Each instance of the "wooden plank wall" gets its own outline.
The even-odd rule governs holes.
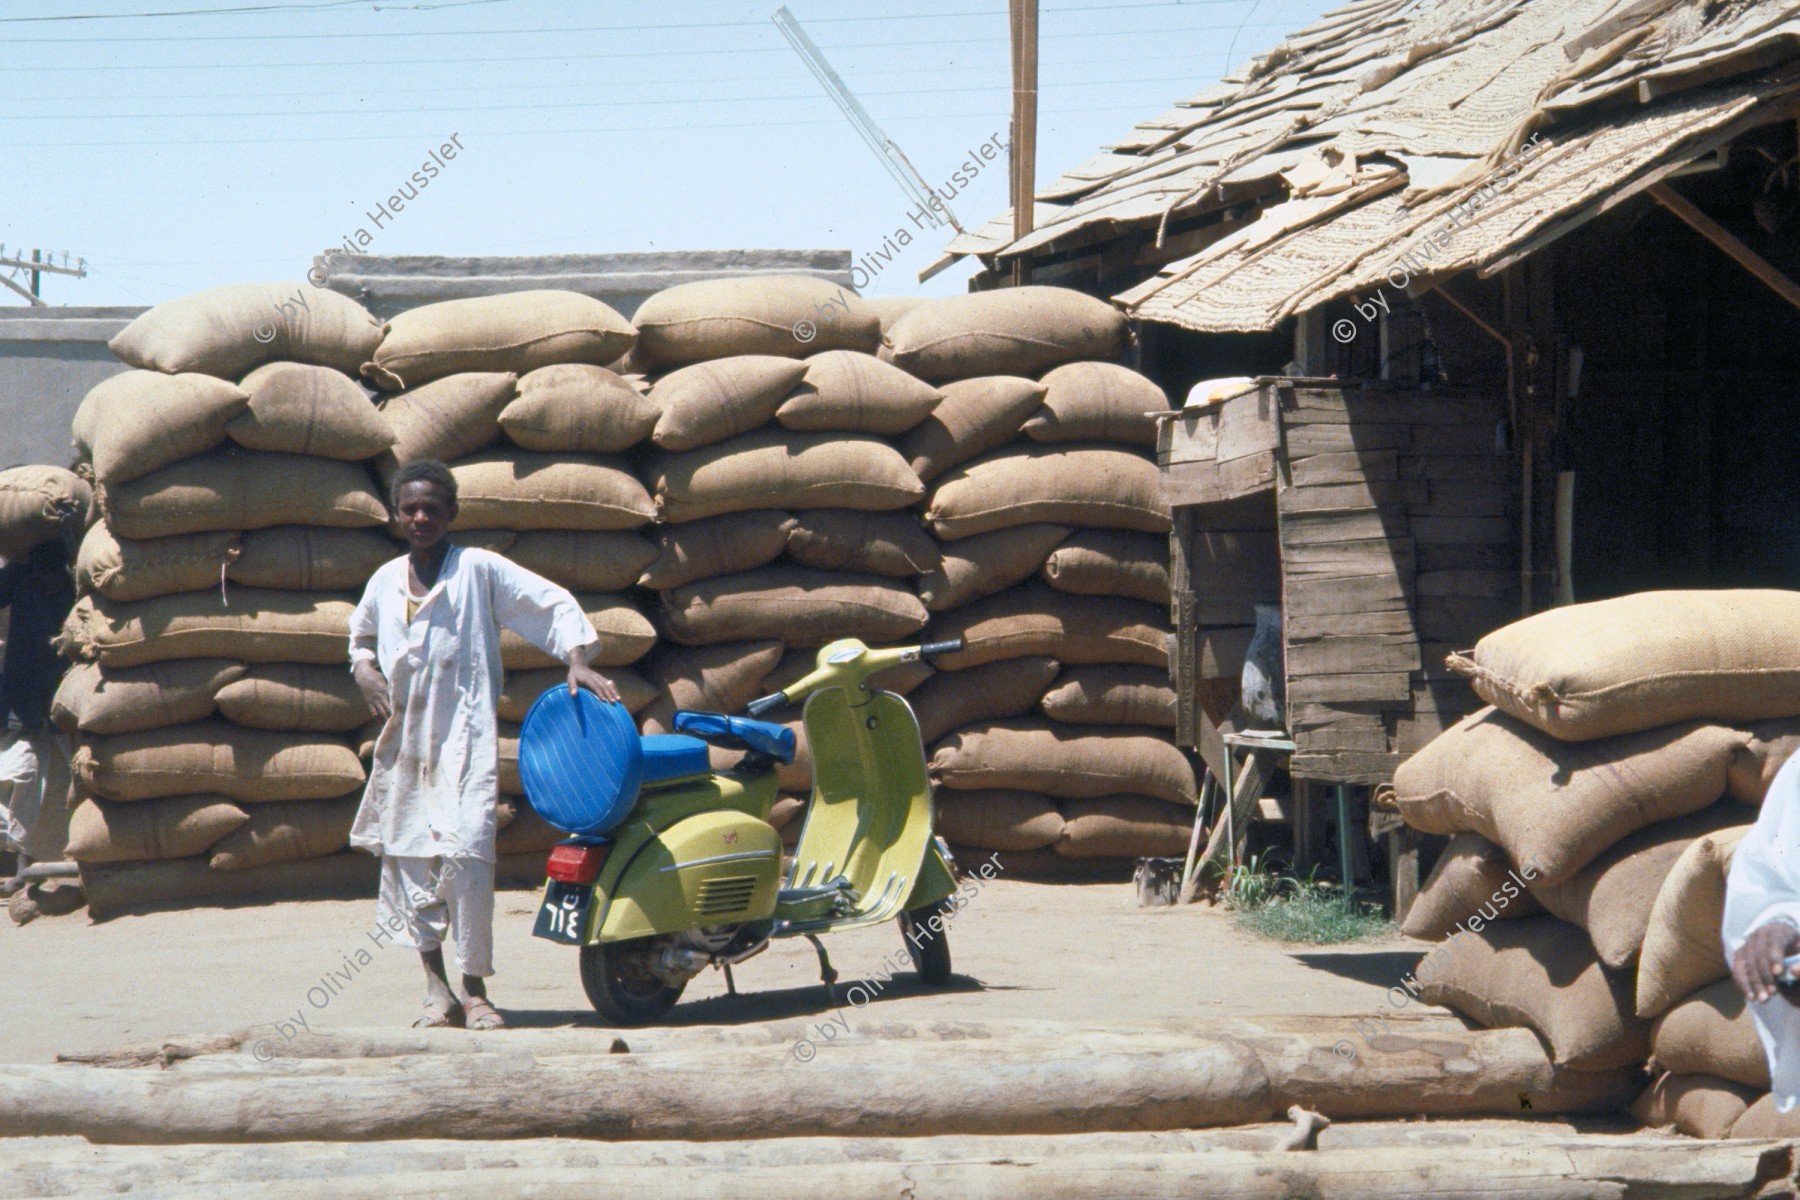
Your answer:
[[[1290,764],[1294,777],[1345,783],[1386,782],[1401,759],[1478,705],[1466,682],[1447,676],[1443,658],[1518,616],[1517,457],[1494,452],[1500,407],[1496,400],[1441,391],[1268,385],[1278,395],[1282,438],[1276,493],[1281,557],[1289,728],[1298,747]]]

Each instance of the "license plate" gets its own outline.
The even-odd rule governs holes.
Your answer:
[[[595,895],[591,886],[552,880],[548,884],[533,930],[534,936],[568,944],[579,944],[584,934]]]

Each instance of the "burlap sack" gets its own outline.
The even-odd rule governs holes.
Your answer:
[[[934,570],[941,560],[937,546],[911,513],[876,513],[829,509],[813,509],[796,513],[787,535],[786,550],[788,557],[801,565],[822,570],[860,572],[906,579]]]
[[[844,508],[862,510],[888,510],[909,507],[923,497],[925,488],[898,452],[885,443],[861,435],[797,434],[774,428],[757,432],[690,452],[658,455],[647,468],[659,517],[668,522],[685,522],[727,513],[758,509]]]
[[[546,854],[560,841],[567,838],[569,834],[550,825],[526,804],[520,804],[514,820],[496,837],[496,853],[501,854]]]
[[[258,729],[294,732],[301,731],[351,733],[373,717],[346,665],[281,663],[252,666],[242,677],[222,687],[215,698],[220,714],[237,724]]]
[[[1153,534],[1111,529],[1100,530],[1086,529],[1077,531],[1051,554],[1042,568],[1045,580],[1057,589],[1079,594],[1125,596],[1164,606],[1170,603],[1169,565],[1171,552],[1168,538]]]
[[[220,871],[212,869],[203,855],[173,860],[89,865],[82,868],[81,881],[91,914],[97,921],[128,912],[189,909],[197,906],[235,903],[267,905],[282,899],[316,899],[331,898],[372,900],[376,894],[380,868],[379,860],[367,853],[349,850],[320,858],[274,863],[255,871]]]
[[[1176,804],[1196,804],[1196,785],[1190,761],[1166,736],[1150,730],[1130,729],[1076,732],[1033,720],[1018,720],[966,728],[934,746],[929,764],[933,779],[942,786],[956,789],[1003,788],[1031,791],[1062,798],[1082,799],[1126,794],[1147,796]]]
[[[519,539],[520,535],[512,531],[496,529],[458,531],[453,540],[456,545],[471,549],[482,549],[498,554],[508,554],[511,548]],[[563,531],[533,531],[537,532],[565,532]]]
[[[1707,1074],[1668,1074],[1662,1075],[1631,1104],[1630,1112],[1640,1123],[1653,1128],[1673,1127],[1679,1133],[1695,1138],[1718,1139],[1727,1137],[1756,1097],[1756,1090]]]
[[[675,525],[658,525],[652,536],[658,552],[637,581],[640,586],[665,591],[709,577],[746,571],[769,564],[781,556],[787,545],[791,516],[771,509],[729,513]]]
[[[1077,445],[1016,448],[996,452],[947,474],[932,491],[925,518],[937,537],[953,540],[1010,526],[1035,522],[1054,522],[1079,527],[1127,529],[1165,534],[1170,528],[1169,510],[1160,497],[1158,470],[1152,461],[1134,450]]]
[[[1048,443],[1093,440],[1108,441],[1154,448],[1158,428],[1154,414],[1170,410],[1169,398],[1157,384],[1127,367],[1105,362],[1076,362],[1056,368],[1041,378],[1047,392],[1041,409],[1026,421],[1022,430],[1034,441]]]
[[[500,415],[516,402],[518,377],[510,373],[474,372],[454,375],[385,398],[378,411],[395,433],[393,446],[377,463],[385,484],[391,481],[393,472],[400,464],[417,460],[435,459],[448,462],[481,451],[501,439]]]
[[[263,363],[288,361],[327,366],[353,376],[382,339],[382,327],[360,304],[338,293],[299,282],[228,284],[165,302],[138,316],[107,344],[113,355],[131,366],[170,374],[194,371],[236,381]]]
[[[1120,795],[1094,799],[1064,801],[1061,805],[1064,821],[1061,839],[1053,847],[1058,854],[1077,859],[1104,858],[1171,857],[1184,855],[1191,838],[1194,815],[1193,808],[1132,795]]]
[[[361,368],[363,376],[383,390],[392,391],[459,373],[501,371],[520,375],[555,363],[609,364],[632,348],[636,339],[629,323],[606,303],[574,291],[539,289],[438,302],[401,313],[385,324],[379,346]]]
[[[881,332],[884,339],[894,324],[904,315],[923,305],[931,302],[930,297],[918,296],[885,296],[867,298],[866,303],[879,319]],[[886,352],[884,345],[882,353]]]
[[[230,531],[212,531],[145,540],[118,540],[103,521],[90,526],[76,554],[75,571],[78,591],[96,593],[114,601],[127,602],[187,591],[219,589],[224,568],[239,555],[239,535]]]
[[[507,673],[500,693],[497,698],[497,714],[502,721],[522,722],[531,706],[548,689],[567,686],[567,671],[565,667],[557,666]],[[658,697],[657,689],[632,667],[611,666],[600,672],[615,685],[628,712],[638,715]]]
[[[93,494],[89,484],[71,471],[52,466],[21,466],[0,471],[0,559],[18,559],[40,544],[61,536],[65,518],[86,525],[93,505]]]
[[[203,853],[249,820],[247,812],[219,796],[184,796],[132,803],[119,803],[85,798],[71,813],[65,857],[80,863],[113,862],[180,858]]]
[[[895,322],[882,341],[896,366],[932,382],[989,374],[1035,375],[1048,368],[1070,361],[1115,358],[1124,351],[1128,339],[1125,318],[1108,303],[1075,291],[1055,287],[1029,286],[998,289],[950,297],[920,305]]]
[[[692,645],[777,638],[792,646],[817,646],[842,637],[857,637],[874,646],[910,639],[926,625],[927,613],[912,590],[881,577],[815,571],[798,567],[776,566],[703,580],[661,593],[664,632],[671,641]]]
[[[1800,591],[1742,590],[1648,592],[1549,610],[1516,622],[1482,638],[1469,656],[1453,656],[1450,667],[1468,675],[1481,698],[1556,738],[1581,741],[1698,718],[1745,722],[1800,714]]]
[[[1654,1021],[1652,1028],[1652,1052],[1659,1067],[1678,1074],[1708,1074],[1763,1091],[1771,1086],[1769,1065],[1745,1001],[1733,980],[1724,979],[1697,990]]]
[[[655,382],[648,399],[661,412],[651,437],[658,447],[674,451],[693,449],[765,427],[805,373],[805,364],[793,358],[754,353],[705,362],[678,369]]]
[[[1022,585],[935,618],[929,637],[936,641],[962,636],[966,649],[937,659],[942,669],[958,670],[996,660],[1031,655],[1051,656],[1066,664],[1121,663],[1167,667],[1168,618],[1165,611],[1135,600],[1067,595],[1035,582]]]
[[[165,375],[154,371],[130,371],[105,379],[87,393],[72,423],[77,447],[89,456],[97,482],[113,487],[219,445],[226,439],[228,424],[245,412],[250,398],[246,391],[227,381],[202,374]]]
[[[1778,1112],[1775,1107],[1775,1097],[1771,1094],[1765,1094],[1756,1100],[1732,1126],[1728,1136],[1734,1139],[1800,1139],[1800,1106],[1784,1114]]]
[[[321,857],[346,849],[361,796],[352,795],[333,799],[274,802],[249,806],[247,822],[214,845],[209,865],[218,870],[242,870],[278,862]]]
[[[1768,721],[1749,723],[1743,726],[1750,735],[1750,740],[1744,751],[1737,756],[1728,775],[1728,789],[1732,798],[1744,804],[1760,806],[1777,772],[1800,747],[1800,719],[1786,718]]]
[[[894,436],[907,432],[926,418],[944,398],[942,392],[871,355],[849,350],[832,350],[807,358],[803,384],[776,410],[775,419],[786,428],[798,431],[822,431],[833,430]]]
[[[782,643],[773,640],[688,647],[663,643],[644,663],[641,671],[657,695],[643,712],[642,724],[648,732],[673,732],[673,714],[680,709],[735,714],[764,691],[761,686],[782,657]]]
[[[535,530],[520,534],[505,553],[512,561],[571,590],[611,592],[635,586],[645,568],[657,555],[657,546],[637,533],[571,530]]]
[[[1700,837],[1684,850],[1664,881],[1651,908],[1638,968],[1635,1011],[1642,1017],[1656,1017],[1699,989],[1729,976],[1721,933],[1727,880],[1733,855],[1749,824]]]
[[[361,590],[379,567],[404,552],[404,548],[374,529],[333,529],[311,526],[281,526],[244,533],[238,547],[238,554],[226,572],[231,582],[249,587],[307,591]]]
[[[1726,776],[1734,756],[1747,743],[1748,734],[1721,726],[1690,723],[1588,743],[1562,743],[1489,707],[1465,717],[1400,766],[1395,775],[1396,800],[1406,823],[1431,834],[1473,830],[1506,849],[1516,864],[1536,867],[1546,884],[1561,883],[1634,830],[1709,807],[1725,790]]]
[[[648,495],[620,460],[609,458],[556,456],[521,450],[496,450],[465,459],[451,466],[459,489],[459,512],[452,529],[506,528],[518,531],[543,529],[622,530],[649,523],[655,512]]]
[[[873,352],[880,343],[879,320],[863,299],[844,287],[813,277],[758,275],[750,277],[699,281],[667,288],[647,298],[633,316],[639,337],[638,356],[645,363],[670,366],[749,354],[799,357],[835,348]]]
[[[1485,1027],[1528,1027],[1549,1043],[1555,1065],[1596,1072],[1641,1062],[1649,1052],[1649,1023],[1631,1015],[1630,976],[1602,967],[1582,932],[1549,916],[1490,924],[1447,940],[1422,959],[1415,971],[1424,1003],[1447,1005]]]
[[[1401,927],[1403,933],[1412,938],[1435,941],[1447,936],[1474,918],[1484,922],[1537,915],[1545,911],[1515,867],[1510,864],[1502,850],[1473,832],[1453,834],[1414,900]]]
[[[1061,668],[1052,658],[1035,656],[1009,659],[957,671],[938,672],[908,697],[919,722],[922,743],[930,745],[961,728],[1020,716],[1033,709]]]
[[[658,410],[647,396],[623,377],[603,367],[582,363],[561,363],[539,368],[522,376],[517,382],[517,398],[501,411],[498,421],[509,440],[523,448],[548,452],[618,453],[648,438],[658,419]]]
[[[1067,668],[1042,696],[1042,710],[1053,720],[1074,724],[1107,725],[1134,725],[1173,729],[1175,723],[1176,699],[1167,668],[1122,664],[1098,664]]]
[[[795,735],[795,755],[789,763],[776,763],[777,785],[784,791],[810,795],[813,785],[813,774],[814,764],[804,723],[800,716],[781,723]]]
[[[600,668],[630,664],[643,657],[657,642],[656,630],[627,594],[583,593],[574,596],[599,636],[599,649],[589,664]],[[563,664],[508,630],[501,630],[500,644],[503,667],[508,671],[542,669]]]
[[[268,363],[245,376],[240,385],[249,395],[249,407],[226,426],[226,433],[234,441],[248,449],[311,455],[355,461],[371,458],[391,448],[396,442],[396,432],[351,376],[329,368],[289,362]]]
[[[53,701],[61,727],[68,731],[73,727],[100,735],[132,733],[200,720],[213,714],[218,691],[243,676],[247,668],[239,662],[216,659],[180,659],[124,669],[104,669],[97,663],[79,664],[66,672]]]
[[[106,799],[132,801],[207,792],[242,802],[327,798],[345,795],[363,785],[366,776],[354,750],[343,741],[316,734],[284,734],[242,728],[214,719],[143,732],[86,739],[72,760],[77,779],[96,795]]]
[[[189,658],[225,658],[248,662],[306,662],[340,664],[348,662],[348,621],[355,604],[348,598],[327,594],[233,588],[228,607],[212,592],[181,593],[126,605],[84,596],[73,609],[59,643],[70,658],[99,662],[110,671],[148,663]]]
[[[315,457],[220,449],[172,464],[120,486],[100,488],[100,506],[116,537],[145,539],[212,530],[250,530],[282,525],[311,525],[344,528],[379,526],[387,521],[387,510],[361,465]]]
[[[1530,888],[1550,913],[1587,931],[1600,960],[1609,967],[1625,968],[1637,960],[1656,897],[1683,851],[1699,837],[1754,820],[1754,810],[1723,801],[1690,816],[1657,823],[1623,839],[1562,883],[1533,882]]]
[[[1044,386],[1026,378],[1000,375],[970,379],[943,386],[941,403],[901,441],[900,448],[918,477],[927,482],[953,468],[1007,444],[1017,436],[1027,417],[1039,408],[1045,393]]]
[[[1063,836],[1064,816],[1052,799],[1027,792],[999,790],[940,791],[935,798],[934,832],[951,843],[987,850],[1016,851],[1033,850],[1051,846]]]
[[[1070,526],[1027,523],[965,538],[940,547],[941,559],[937,569],[926,573],[919,583],[921,597],[930,611],[937,613],[949,611],[1011,587],[1037,573],[1055,547],[1071,534]]]

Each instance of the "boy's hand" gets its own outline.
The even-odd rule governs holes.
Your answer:
[[[353,677],[374,718],[385,723],[391,718],[392,712],[391,698],[387,682],[373,662],[365,660],[356,664],[353,670]]]
[[[1792,1003],[1800,1004],[1793,992],[1781,986],[1777,978],[1784,958],[1800,949],[1800,933],[1791,925],[1775,920],[1753,930],[1732,960],[1731,966],[1733,978],[1748,1001],[1762,1003],[1779,992]]]
[[[579,688],[585,688],[605,702],[616,703],[620,701],[620,694],[616,686],[608,679],[592,669],[588,662],[598,647],[596,643],[578,648],[570,657],[568,680],[569,694],[573,697]]]

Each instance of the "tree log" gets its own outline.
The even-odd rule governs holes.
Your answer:
[[[1525,1126],[1462,1139],[1435,1140],[1407,1127],[1376,1127],[1385,1137],[1352,1139],[1338,1126],[1323,1133],[1319,1152],[1303,1155],[1239,1147],[1217,1134],[1109,1135],[1050,1138],[807,1139],[712,1143],[414,1142],[384,1144],[377,1156],[364,1147],[305,1143],[248,1150],[206,1145],[157,1148],[99,1147],[59,1140],[10,1143],[0,1170],[0,1191],[9,1196],[125,1193],[144,1200],[163,1200],[250,1182],[268,1200],[327,1197],[355,1200],[421,1195],[480,1198],[526,1194],[551,1199],[634,1193],[778,1200],[860,1197],[1286,1197],[1308,1195],[1359,1200],[1398,1195],[1480,1200],[1699,1197],[1747,1197],[1792,1168],[1789,1145],[1770,1142],[1700,1143],[1652,1136],[1532,1135]],[[1255,1131],[1270,1140],[1277,1129]]]
[[[430,1136],[732,1139],[829,1134],[912,1137],[965,1133],[1001,1135],[1188,1128],[1264,1121],[1294,1102],[1336,1118],[1605,1112],[1623,1105],[1642,1083],[1638,1072],[1584,1073],[1554,1070],[1536,1037],[1523,1029],[1421,1033],[1361,1047],[1353,1058],[1314,1034],[1264,1030],[1241,1036],[1183,1037],[1154,1050],[1125,1037],[1022,1042],[1016,1054],[954,1042],[888,1042],[860,1051],[814,1042],[810,1061],[783,1045],[535,1058],[522,1052],[364,1059],[287,1060],[265,1065],[244,1054],[202,1056],[154,1073],[74,1066],[0,1068],[0,1136],[79,1134],[98,1142],[365,1140]]]

